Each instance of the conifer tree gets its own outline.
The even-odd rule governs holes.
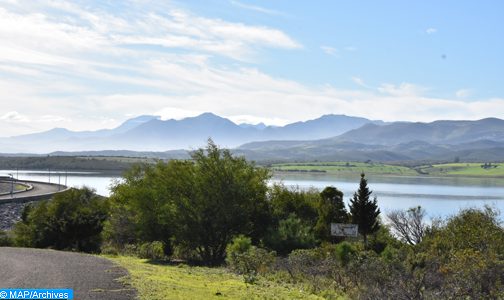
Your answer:
[[[378,208],[376,195],[371,201],[370,197],[372,193],[368,188],[364,173],[361,174],[360,185],[358,191],[354,193],[353,197],[350,201],[350,211],[352,223],[357,224],[359,233],[363,235],[365,245],[367,246],[367,235],[374,233],[379,229],[379,222],[378,218],[380,214],[380,209]]]

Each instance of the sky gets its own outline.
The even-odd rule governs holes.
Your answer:
[[[217,0],[176,1],[124,0],[74,1],[52,0],[0,0],[0,136],[10,136],[42,131],[57,127],[80,131],[116,127],[129,118],[145,114],[177,119],[212,112],[238,123],[264,123],[274,125],[313,119],[325,114],[342,114],[389,121],[431,121],[439,119],[479,119],[489,117],[504,118],[504,1],[466,1],[395,1],[371,0],[367,1]]]

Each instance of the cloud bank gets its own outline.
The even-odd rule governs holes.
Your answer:
[[[116,126],[130,116],[145,114],[155,114],[167,118],[180,118],[208,111],[242,122],[265,122],[278,125],[331,113],[353,115],[390,121],[398,120],[427,121],[438,119],[475,119],[504,114],[504,99],[499,98],[464,101],[457,99],[468,96],[467,92],[455,91],[452,99],[428,96],[429,89],[410,83],[381,83],[374,87],[365,84],[364,79],[353,77],[357,89],[341,89],[327,84],[309,85],[285,78],[278,78],[261,71],[258,61],[270,49],[285,51],[306,51],[306,46],[278,28],[246,24],[201,16],[175,6],[152,1],[124,1],[113,9],[100,2],[79,5],[69,1],[43,0],[39,1],[12,1],[0,3],[0,117],[1,137],[61,127],[77,130],[89,130]],[[329,54],[334,50],[321,48]]]

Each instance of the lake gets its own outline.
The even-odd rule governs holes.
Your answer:
[[[372,176],[367,179],[369,187],[378,198],[378,203],[381,209],[385,213],[393,209],[405,209],[420,205],[427,211],[429,217],[443,217],[457,213],[460,209],[490,205],[504,212],[504,179],[484,178],[439,177],[441,178],[424,177]],[[32,180],[65,184],[74,187],[88,186],[95,189],[98,194],[107,196],[110,192],[109,187],[113,180],[121,178],[118,174],[106,174],[94,172],[62,172],[32,171],[0,170],[0,176],[6,176],[10,173],[22,180]],[[330,185],[335,186],[343,192],[347,203],[352,195],[357,189],[359,184],[359,176],[351,177],[345,177],[322,174],[276,174],[271,182],[282,182],[288,186],[297,186],[303,189],[312,187],[320,189]]]

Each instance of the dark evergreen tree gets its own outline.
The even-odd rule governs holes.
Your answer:
[[[320,194],[320,201],[318,207],[318,218],[315,230],[319,238],[325,240],[334,240],[330,235],[330,229],[331,223],[344,223],[348,222],[348,215],[343,199],[343,193],[336,188],[331,186],[327,186]]]
[[[361,175],[360,185],[358,190],[350,201],[350,211],[352,223],[357,224],[359,233],[363,235],[365,245],[367,246],[367,235],[375,233],[379,228],[378,216],[379,218],[380,213],[377,203],[376,195],[371,201],[370,197],[372,193],[368,187],[364,172]]]

